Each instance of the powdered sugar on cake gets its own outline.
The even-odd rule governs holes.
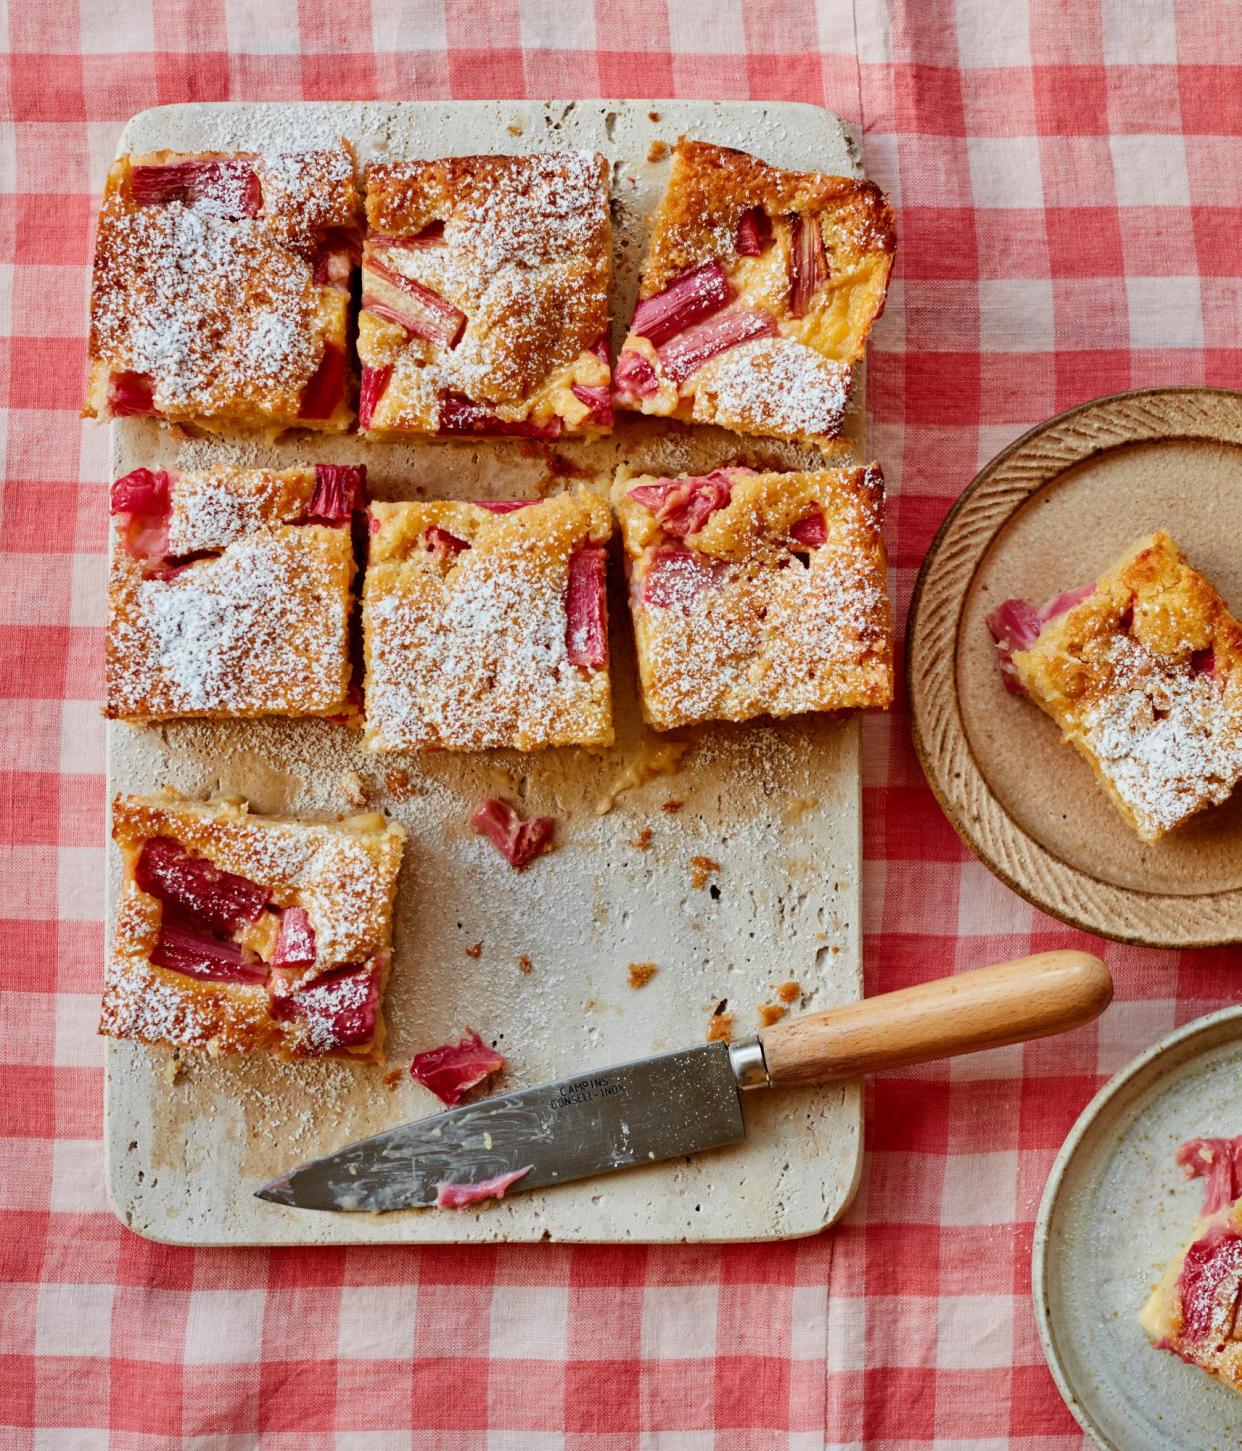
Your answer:
[[[746,431],[782,437],[834,437],[840,433],[848,399],[851,376],[850,366],[825,358],[796,339],[772,338],[744,343],[708,363],[697,375],[692,416],[705,422],[719,417]]]

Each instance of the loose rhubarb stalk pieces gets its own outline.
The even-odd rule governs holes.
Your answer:
[[[719,261],[712,259],[680,273],[657,295],[639,302],[631,324],[631,331],[646,338],[657,348],[663,343],[722,308],[734,298],[734,292]]]
[[[1184,1168],[1187,1179],[1200,1177],[1204,1179],[1204,1194],[1203,1215],[1210,1216],[1242,1196],[1242,1135],[1230,1139],[1220,1138],[1196,1138],[1183,1143],[1176,1152],[1176,1162]]]
[[[135,867],[135,881],[140,888],[211,930],[226,933],[236,932],[257,920],[271,898],[268,889],[242,876],[224,871],[205,858],[191,853],[180,843],[169,837],[154,837],[145,842]]]
[[[608,644],[606,594],[606,550],[601,547],[582,547],[570,556],[566,601],[567,624],[566,631],[566,649],[570,664],[591,668],[600,668],[608,663]]]
[[[513,867],[521,871],[536,857],[551,848],[554,823],[553,818],[537,817],[524,821],[510,805],[498,798],[488,798],[481,803],[470,819],[471,828],[477,833],[486,836]]]
[[[502,1055],[485,1043],[476,1031],[468,1028],[465,1035],[457,1045],[450,1044],[416,1054],[410,1068],[411,1077],[429,1089],[448,1106],[455,1105],[468,1090],[504,1067],[506,1061]]]

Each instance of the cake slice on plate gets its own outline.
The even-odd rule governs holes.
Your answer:
[[[1203,1138],[1187,1141],[1176,1153],[1188,1176],[1204,1178],[1204,1206],[1187,1249],[1173,1261],[1143,1307],[1139,1320],[1156,1347],[1170,1351],[1242,1393],[1242,1138]]]
[[[1007,687],[1030,698],[1060,725],[1065,737],[1088,761],[1119,812],[1145,842],[1154,842],[1201,810],[1226,800],[1242,775],[1242,628],[1211,583],[1188,563],[1169,535],[1161,531],[1140,538],[1096,583],[1062,594],[1038,609],[1023,600],[1008,600],[987,617]]]
[[[884,487],[880,470],[871,467],[781,474],[730,467],[705,476],[651,477],[619,472],[612,492],[627,559],[644,715],[660,731],[708,720],[733,720],[860,707],[888,707],[892,697],[892,625],[883,537]]]
[[[639,301],[614,373],[616,403],[644,413],[714,424],[749,434],[819,442],[841,433],[853,366],[863,355],[867,334],[883,306],[896,241],[889,205],[873,183],[850,178],[780,170],[744,152],[684,139],[675,149],[667,190],[655,219],[641,278]]]
[[[275,434],[292,427],[343,431],[350,421],[346,336],[350,279],[360,251],[361,210],[352,151],[344,142],[332,149],[282,154],[164,152],[119,158],[109,172],[99,219],[91,303],[88,394],[85,417],[152,416],[217,432],[243,431]]]
[[[543,500],[472,502],[380,503],[372,504],[370,553],[363,598],[366,740],[372,750],[516,748],[522,750],[565,744],[603,745],[612,742],[606,590],[606,549],[612,522],[608,504],[585,488]]]
[[[374,164],[366,169],[367,234],[358,348],[363,367],[359,421],[362,430],[378,435],[471,436],[598,434],[612,427],[608,341],[611,246],[608,163],[590,151],[562,151],[520,156],[481,156]]]
[[[100,1031],[110,1037],[223,1053],[269,1052],[284,1056],[382,1060],[384,1029],[381,1007],[391,955],[391,916],[405,832],[376,814],[325,823],[256,816],[235,800],[192,801],[168,792],[150,796],[118,796],[113,804],[113,836],[122,854],[123,870],[113,950],[106,970]]]
[[[185,716],[342,715],[350,713],[351,662],[349,632],[355,560],[351,523],[365,506],[365,466],[323,465],[283,470],[220,468],[209,472],[134,470],[112,485],[113,540],[109,583],[106,714],[136,723]]]

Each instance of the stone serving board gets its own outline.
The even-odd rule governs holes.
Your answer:
[[[811,1234],[843,1212],[856,1184],[861,1152],[861,1101],[857,1084],[747,1097],[748,1141],[721,1152],[512,1198],[474,1210],[330,1215],[256,1201],[253,1189],[295,1164],[439,1106],[405,1071],[414,1053],[476,1028],[510,1060],[495,1087],[509,1089],[703,1040],[710,1014],[725,999],[739,1036],[751,1033],[776,984],[792,977],[804,990],[795,1011],[826,1008],[861,996],[859,726],[854,719],[813,718],[676,732],[687,745],[674,770],[613,793],[660,763],[661,740],[641,725],[619,557],[614,553],[610,602],[617,743],[613,749],[381,756],[365,753],[349,730],[315,721],[181,722],[150,728],[109,726],[110,791],[141,792],[169,785],[194,796],[237,792],[260,811],[331,817],[361,808],[386,811],[410,833],[397,901],[388,1067],[218,1059],[109,1042],[105,1114],[110,1190],[117,1215],[136,1232],[166,1242],[205,1245],[529,1240],[646,1242],[754,1240]],[[301,149],[348,137],[362,160],[590,146],[613,161],[617,336],[632,306],[647,227],[668,170],[664,148],[682,133],[752,151],[779,166],[859,174],[856,148],[835,116],[811,105],[650,101],[179,105],[148,110],[129,122],[119,150]],[[731,459],[757,467],[817,461],[812,450],[624,417],[612,439],[548,447],[523,442],[391,445],[300,435],[270,445],[175,438],[145,419],[112,423],[112,476],[136,468],[365,462],[375,498],[532,496],[583,483],[603,493],[618,461],[640,471],[707,470]],[[475,804],[496,792],[560,819],[557,850],[519,876],[466,823]],[[858,377],[843,452],[863,456],[862,376]],[[628,986],[628,965],[655,961],[660,969],[641,991]],[[113,919],[120,859],[109,851],[108,916]],[[704,886],[693,886],[694,856],[719,863]]]

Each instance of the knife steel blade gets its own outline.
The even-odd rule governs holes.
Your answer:
[[[762,1069],[762,1054],[756,1039],[743,1043],[714,1042],[568,1078],[444,1111],[353,1143],[332,1154],[300,1166],[256,1191],[259,1198],[294,1207],[341,1211],[383,1211],[435,1204],[442,1184],[473,1186],[524,1169],[512,1190],[529,1190],[721,1146],[746,1136],[738,1090]]]

